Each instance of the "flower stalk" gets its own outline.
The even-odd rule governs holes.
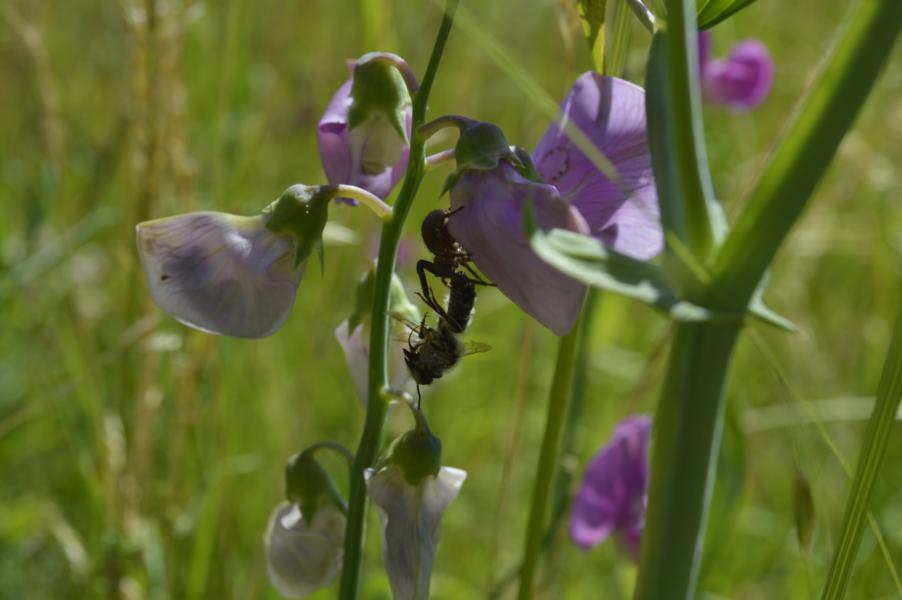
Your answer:
[[[382,392],[388,387],[388,372],[387,349],[389,341],[389,305],[392,276],[399,243],[404,224],[425,171],[425,143],[422,136],[414,134],[411,140],[409,165],[391,217],[383,224],[374,289],[370,338],[370,358],[368,374],[368,402],[364,428],[351,470],[349,500],[344,555],[344,565],[341,578],[340,599],[353,600],[357,596],[367,495],[364,469],[371,467],[380,447],[384,422],[388,404]],[[452,24],[458,0],[447,0],[444,15],[422,83],[413,100],[412,115],[412,132],[424,123],[428,98]]]
[[[557,468],[563,430],[569,405],[572,397],[571,388],[578,341],[582,328],[579,322],[570,331],[560,339],[554,374],[549,396],[545,427],[535,479],[524,547],[524,556],[520,576],[518,599],[525,600],[532,598],[533,583],[542,547],[542,539],[548,512],[549,499],[553,487],[552,481]],[[579,319],[586,318],[584,312]]]

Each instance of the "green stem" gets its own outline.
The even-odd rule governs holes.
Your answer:
[[[635,593],[636,600],[693,598],[704,528],[720,441],[723,407],[723,389],[734,345],[739,332],[738,323],[683,323],[676,326],[669,364],[653,429],[653,449],[650,470],[649,502],[641,548],[640,572]]]
[[[844,597],[854,564],[865,522],[868,517],[868,506],[875,481],[886,451],[889,436],[895,424],[895,419],[902,397],[902,311],[900,311],[884,366],[875,404],[863,438],[861,455],[849,493],[841,536],[834,555],[823,596],[823,600],[839,600]]]
[[[558,459],[564,423],[571,397],[571,388],[577,345],[582,328],[578,321],[571,331],[560,339],[555,369],[549,396],[545,428],[533,490],[531,507],[524,545],[524,557],[520,575],[519,600],[526,600],[532,597],[533,581],[541,549],[542,535],[545,525],[552,480],[558,466]],[[585,318],[585,312],[579,320]]]
[[[902,4],[896,0],[871,0],[858,3],[819,77],[790,127],[729,236],[713,261],[714,281],[698,294],[701,303],[732,315],[744,311],[780,244],[797,220],[870,90],[891,49],[902,22]],[[639,600],[675,600],[693,598],[716,456],[719,448],[723,408],[723,388],[740,323],[686,323],[677,325],[666,378],[655,420],[649,498],[635,598]],[[669,51],[686,53],[685,41],[671,35]],[[669,19],[677,19],[675,9],[687,10],[678,0],[670,1]],[[691,78],[691,70],[675,69],[669,77]],[[689,128],[683,125],[683,143],[690,143]],[[683,172],[693,167],[685,161],[676,166]],[[685,25],[688,10],[680,21]]]
[[[362,540],[367,500],[364,471],[373,464],[381,444],[382,431],[388,403],[382,392],[389,386],[387,356],[389,337],[389,304],[392,278],[398,246],[404,224],[425,171],[425,144],[423,138],[415,133],[411,140],[409,165],[390,220],[385,222],[382,229],[375,280],[371,326],[368,384],[368,402],[364,428],[351,471],[349,498],[340,599],[353,600],[357,596],[362,550]],[[444,15],[422,83],[414,98],[412,110],[412,131],[416,132],[425,121],[428,98],[452,24],[458,0],[447,0]]]

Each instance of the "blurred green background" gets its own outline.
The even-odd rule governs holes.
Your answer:
[[[267,340],[241,341],[192,332],[161,313],[150,301],[133,244],[137,221],[201,209],[253,214],[291,184],[324,182],[315,144],[315,124],[334,90],[348,76],[344,61],[375,49],[399,52],[422,74],[441,14],[433,2],[354,0],[172,2],[5,0],[0,8],[0,404],[0,598],[277,598],[266,579],[261,540],[269,512],[281,499],[284,460],[307,444],[328,438],[355,448],[364,416],[332,332],[350,310],[355,284],[371,258],[378,231],[371,214],[341,206],[332,211],[332,221],[356,231],[357,242],[327,247],[326,271],[309,268],[287,326]],[[727,425],[700,585],[700,597],[758,599],[816,597],[840,526],[848,481],[841,460],[854,461],[899,300],[902,214],[895,205],[902,191],[902,62],[899,47],[773,270],[768,302],[802,328],[793,336],[754,326],[740,345],[729,388]],[[470,338],[493,346],[493,351],[467,358],[423,398],[432,426],[445,443],[444,462],[470,472],[462,494],[446,515],[433,580],[434,598],[486,598],[518,561],[557,341],[493,290],[481,290]],[[743,116],[708,108],[705,114],[712,170],[728,213],[734,216],[835,33],[848,3],[842,0],[761,1],[715,29],[715,53],[726,54],[734,41],[755,36],[770,46],[777,74],[772,95],[759,110]],[[575,486],[588,457],[605,442],[616,420],[630,413],[653,410],[666,356],[669,323],[660,315],[635,303],[604,294],[594,308],[585,401],[563,463]],[[559,99],[591,62],[568,0],[468,2],[462,4],[551,98]],[[499,123],[512,142],[533,147],[549,121],[464,27],[453,30],[433,93],[429,115],[458,113]],[[544,598],[629,598],[634,569],[612,541],[586,553],[569,543],[565,517],[552,538],[540,578]],[[902,567],[902,438],[896,430],[871,507],[887,547],[865,532],[850,598],[899,598],[890,563]],[[797,469],[808,476],[817,512],[813,550],[801,552],[793,525],[792,492]],[[427,176],[409,223],[409,257],[400,274],[413,282],[412,260],[425,254],[417,236],[421,217],[447,200],[438,197],[447,166]],[[378,520],[371,511],[362,597],[390,598],[381,566]],[[649,38],[638,26],[634,31],[625,76],[640,83]],[[407,415],[395,414],[387,428],[396,434],[409,425]],[[343,485],[342,465],[328,464]]]

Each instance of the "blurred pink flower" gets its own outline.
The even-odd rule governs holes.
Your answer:
[[[699,52],[701,84],[704,98],[708,103],[725,106],[737,112],[744,112],[755,108],[765,100],[771,90],[774,72],[774,66],[766,46],[758,40],[746,40],[734,46],[729,57],[725,59],[712,59],[710,55],[711,35],[709,31],[699,33]]]
[[[648,448],[651,419],[646,415],[637,415],[625,418],[615,428],[610,441],[589,462],[580,487],[573,502],[570,527],[571,539],[583,549],[589,549],[601,543],[613,534],[617,534],[619,540],[633,559],[638,559],[641,536],[644,525],[649,468],[648,461]]]

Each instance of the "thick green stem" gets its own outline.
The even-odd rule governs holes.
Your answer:
[[[684,323],[677,326],[671,351],[670,360],[653,429],[650,491],[641,549],[640,573],[635,594],[636,599],[674,600],[693,597],[704,527],[720,441],[723,407],[723,389],[733,349],[739,330],[739,323]]]
[[[869,0],[858,4],[814,85],[752,194],[749,203],[713,261],[714,283],[698,293],[701,304],[715,307],[728,315],[744,312],[765,271],[789,230],[796,222],[877,77],[902,24],[902,4],[896,0]],[[642,600],[677,600],[693,598],[715,462],[718,450],[723,409],[723,389],[740,323],[678,324],[654,428],[648,510],[635,598]],[[668,3],[670,19],[682,3],[674,0]],[[688,78],[692,73],[676,69],[667,76]],[[687,51],[683,43],[670,44],[668,51]],[[692,165],[681,163],[676,168],[686,172]]]
[[[351,471],[349,499],[344,552],[344,563],[341,580],[340,599],[353,600],[357,595],[367,499],[364,471],[373,464],[381,445],[382,431],[388,403],[382,392],[388,387],[389,304],[392,278],[398,246],[404,224],[425,171],[425,145],[423,137],[414,133],[411,140],[409,165],[390,220],[386,221],[382,229],[375,280],[372,312],[368,380],[368,402],[364,428]],[[412,131],[416,132],[425,121],[428,98],[453,21],[458,0],[447,0],[444,17],[421,85],[413,101],[412,116]]]
[[[902,397],[902,311],[900,311],[884,366],[875,404],[862,441],[862,449],[847,503],[842,533],[834,555],[823,596],[824,600],[839,600],[845,596],[866,519],[868,518],[868,506],[875,481],[884,457],[890,434],[895,425],[896,416]]]
[[[560,339],[556,364],[549,397],[545,428],[534,485],[530,513],[524,545],[524,558],[520,575],[519,600],[532,598],[533,582],[542,544],[542,537],[547,517],[549,496],[552,488],[551,484],[557,468],[563,428],[571,398],[570,390],[572,382],[577,344],[582,328],[578,322],[569,333]]]

